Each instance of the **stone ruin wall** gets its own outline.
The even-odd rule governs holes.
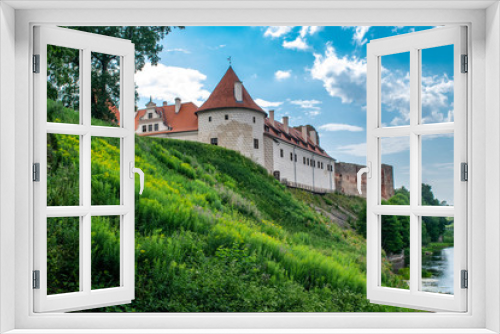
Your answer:
[[[335,165],[335,180],[336,190],[342,194],[360,196],[366,198],[366,174],[363,174],[361,183],[362,191],[362,195],[359,195],[357,188],[357,172],[366,166],[351,163],[337,162]],[[382,188],[381,190],[382,198],[386,200],[394,195],[394,190],[393,167],[382,163],[381,173],[382,172],[381,178]]]

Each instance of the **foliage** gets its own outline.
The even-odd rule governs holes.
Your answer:
[[[400,253],[405,249],[409,248],[410,241],[409,238],[409,216],[382,216],[382,248],[389,253]],[[422,217],[422,244],[424,247],[432,242],[441,242],[441,238],[448,243],[453,243],[453,221],[444,217]],[[410,192],[404,187],[395,190],[394,196],[387,200],[382,200],[382,205],[410,205]],[[446,202],[441,202],[435,198],[430,185],[422,184],[422,205],[431,205],[435,206],[442,205],[446,205]],[[359,212],[355,226],[356,231],[360,234],[366,237],[366,204],[363,209]]]
[[[47,95],[49,99],[62,101],[64,106],[78,111],[79,105],[79,74],[81,60],[79,50],[50,45],[47,49],[48,80],[47,85]],[[116,121],[115,115],[111,113],[109,107],[114,106],[118,107],[120,102],[120,78],[122,74],[120,70],[120,57],[103,53],[91,52],[91,64],[92,68],[91,75],[91,108],[92,116],[97,119]],[[160,60],[160,54],[163,49],[162,39],[173,30],[171,26],[85,26],[83,27],[68,27],[68,28],[85,32],[129,40],[135,45],[135,70],[140,71],[148,59],[152,65],[157,65]],[[185,27],[174,27],[181,29]]]
[[[136,298],[131,304],[108,307],[91,311],[180,312],[363,312],[408,311],[400,308],[371,304],[366,298],[366,241],[353,230],[341,228],[313,210],[309,205],[270,176],[265,169],[234,151],[215,146],[191,142],[156,138],[136,137],[136,165],[147,174],[143,195],[138,195],[139,185],[136,181],[136,249]],[[92,283],[94,287],[108,287],[117,285],[119,230],[111,217],[94,217],[92,228],[92,273],[98,273]],[[117,149],[110,139],[99,138],[92,142],[92,196],[99,199],[116,198],[119,171],[114,157]],[[61,222],[48,229],[48,260],[51,265],[50,279],[60,283],[69,277],[74,283],[78,273],[78,257],[59,256],[72,249],[63,240],[78,240],[78,223],[70,229],[64,229]],[[50,165],[60,160],[65,153],[76,149],[77,143],[65,137],[55,137],[48,147]],[[75,117],[73,111],[62,108],[60,103],[50,102],[48,108],[63,122]],[[340,194],[331,194],[320,201],[355,203],[351,209],[362,210],[359,200],[344,200]],[[396,285],[399,279],[390,272],[390,264],[384,263],[383,281]],[[65,168],[57,168],[51,179],[54,189],[64,188],[59,176],[64,175]],[[57,283],[52,292],[69,292],[69,287]],[[74,181],[78,185],[78,173],[73,173]],[[98,186],[94,186],[94,176],[106,175],[96,179]],[[47,205],[53,205],[57,198],[52,198]],[[110,185],[98,185],[108,179]]]

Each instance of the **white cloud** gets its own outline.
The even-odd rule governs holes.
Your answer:
[[[218,50],[226,47],[226,45],[224,44],[219,44],[221,45],[213,46],[208,46],[208,49],[213,50]]]
[[[365,38],[366,34],[371,27],[369,26],[357,26],[355,29],[355,31],[353,37],[354,42],[358,45],[364,45],[366,42],[367,44],[367,39]]]
[[[317,105],[322,103],[321,101],[315,100],[293,100],[289,102],[300,107],[300,108],[307,109],[311,109],[316,110],[320,109]]]
[[[365,44],[367,43],[367,39],[365,38],[367,33],[371,27],[372,26],[344,26],[342,27],[344,30],[349,29],[355,30],[353,34],[352,39],[354,43],[360,46]],[[393,28],[393,32],[395,32],[394,30]]]
[[[421,94],[422,110],[423,115],[422,119],[422,123],[453,122],[453,102],[448,98],[452,97],[454,86],[453,80],[449,79],[447,75],[443,73],[442,77],[437,75],[433,76],[422,77],[422,90]],[[394,117],[390,122],[391,126],[405,125],[409,125],[410,111],[410,78],[408,72],[404,73],[400,71],[389,71],[383,67],[382,74],[382,109],[390,113],[394,113]]]
[[[340,59],[331,43],[327,43],[327,48],[324,55],[314,53],[315,60],[310,71],[312,78],[323,81],[323,85],[330,96],[340,98],[343,103],[354,103],[358,105],[366,105],[366,60],[353,56],[349,58],[345,56]]]
[[[283,42],[282,46],[287,49],[292,49],[301,50],[303,51],[309,49],[309,45],[307,45],[306,40],[299,36],[294,40],[292,41],[283,41]]]
[[[168,66],[161,64],[152,67],[150,63],[146,63],[143,69],[135,74],[135,81],[138,87],[137,90],[139,95],[145,97],[152,97],[158,100],[169,101],[173,101],[175,97],[179,97],[184,101],[190,101],[200,106],[209,96],[210,92],[202,87],[207,76],[196,70],[187,68]]]
[[[345,145],[337,147],[336,152],[337,153],[341,154],[345,154],[362,157],[366,157],[367,154],[366,143],[362,143],[358,144],[353,144]]]
[[[289,33],[293,28],[293,26],[269,26],[264,33],[264,36],[267,37],[275,38],[280,37]]]
[[[381,97],[383,117],[383,122],[387,121],[386,117],[390,117],[392,112],[394,115],[389,124],[393,126],[408,125],[410,117],[410,79],[408,71],[406,73],[399,71],[391,71],[385,68],[382,68],[381,89]]]
[[[306,110],[304,111],[306,115],[312,118],[313,118],[321,114],[321,111],[318,109],[314,109],[312,110]]]
[[[336,123],[329,123],[322,125],[317,129],[331,132],[336,131],[341,131],[358,132],[363,131],[362,127],[352,125]]]
[[[291,70],[279,70],[275,72],[275,78],[278,80],[282,80],[287,79],[291,77]]]
[[[302,26],[299,35],[300,33],[300,37],[305,37],[308,35],[313,35],[320,30],[321,27],[315,26]]]
[[[188,50],[180,48],[176,48],[172,49],[168,49],[164,51],[169,52],[179,52],[187,54],[188,54],[192,53]]]
[[[394,154],[402,152],[409,151],[409,142],[408,138],[402,137],[390,137],[382,139],[382,149],[381,153],[384,155]],[[336,153],[363,157],[367,155],[367,148],[366,143],[361,143],[359,144],[352,144],[340,146],[336,148]]]
[[[410,146],[410,144],[409,137],[386,137],[381,140],[381,154],[384,155],[394,154],[402,152],[409,152]]]
[[[263,108],[276,107],[282,106],[283,102],[274,102],[268,101],[258,98],[254,100],[257,104],[258,105]]]
[[[317,115],[321,114],[321,109],[318,105],[322,103],[321,101],[315,100],[288,100],[290,104],[296,105],[300,107],[302,109],[306,109],[302,111],[308,116],[311,117],[319,116]]]

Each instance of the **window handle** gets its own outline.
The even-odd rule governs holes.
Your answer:
[[[362,178],[362,174],[366,173],[367,174],[367,178],[371,178],[371,162],[368,162],[367,167],[361,168],[357,173],[357,189],[360,195],[362,194],[361,185]]]
[[[144,177],[145,179],[144,173],[141,169],[137,168],[134,167],[134,162],[130,162],[129,164],[130,178],[133,179],[135,173],[139,174],[140,178],[140,190],[139,194],[141,195],[144,189]]]

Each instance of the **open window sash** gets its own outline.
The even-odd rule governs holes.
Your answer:
[[[467,99],[467,75],[462,67],[462,55],[467,55],[466,34],[466,27],[442,27],[420,32],[406,34],[371,41],[367,47],[367,161],[371,169],[371,177],[367,177],[367,298],[374,303],[434,311],[450,311],[463,312],[467,310],[467,290],[461,286],[462,270],[467,270],[467,182],[461,181],[461,163],[467,163],[467,128],[466,121]],[[453,45],[454,97],[454,122],[426,124],[422,121],[421,111],[422,107],[421,86],[422,63],[421,59],[422,49]],[[453,294],[446,294],[426,292],[422,290],[422,220],[424,216],[439,217],[453,217],[454,223]],[[423,206],[421,193],[422,169],[422,135],[454,134],[453,174],[454,198],[454,206]],[[409,52],[410,66],[410,124],[406,126],[385,127],[381,120],[382,106],[382,82],[381,77],[383,69],[381,62],[382,56],[398,54],[403,52]],[[384,287],[382,283],[382,215],[410,216],[410,278],[409,289]],[[381,205],[381,138],[408,137],[410,145],[410,205]]]
[[[135,61],[134,44],[126,40],[55,27],[37,26],[34,30],[34,62],[33,66],[34,102],[34,143],[33,162],[39,164],[39,181],[33,183],[34,199],[34,253],[33,272],[35,281],[33,289],[34,301],[34,312],[62,312],[129,303],[134,297],[134,174],[129,171],[134,168],[135,149],[134,144],[134,105],[135,87],[134,83]],[[47,122],[47,50],[49,45],[74,49],[79,55],[79,124],[70,124]],[[47,219],[55,217],[74,217],[79,223],[79,261],[79,281],[75,292],[48,294],[47,283]],[[57,206],[47,206],[47,137],[52,134],[72,135],[79,140],[79,205]],[[91,84],[91,52],[117,56],[120,64],[119,125],[112,127],[92,125],[91,110],[92,89]],[[102,216],[112,216],[119,217],[119,284],[114,287],[92,290],[92,218]],[[92,155],[91,138],[113,137],[119,141],[120,193],[119,205],[92,205],[91,200]]]

